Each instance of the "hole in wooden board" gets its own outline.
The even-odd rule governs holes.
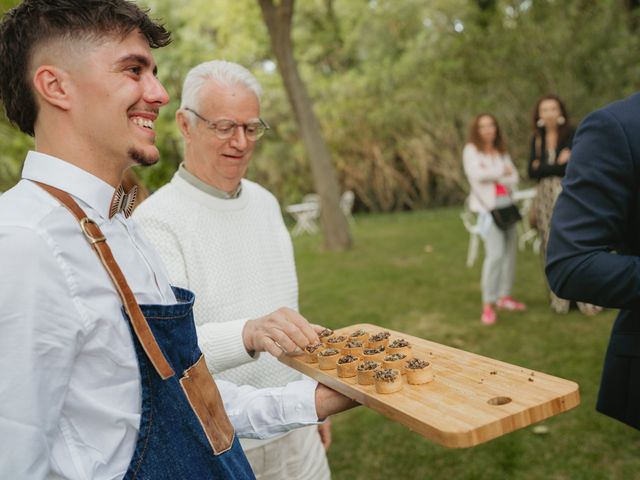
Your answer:
[[[491,405],[499,405],[497,406],[504,405],[509,403],[513,400],[512,399],[508,397],[498,396],[500,397],[496,397],[489,399],[487,403]]]

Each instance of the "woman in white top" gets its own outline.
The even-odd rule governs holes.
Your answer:
[[[515,224],[504,231],[496,225],[490,213],[496,206],[504,206],[511,203],[510,189],[518,184],[518,175],[505,146],[497,121],[491,114],[483,113],[476,116],[470,126],[468,142],[463,151],[464,169],[470,185],[469,208],[478,214],[478,223],[485,247],[485,258],[482,270],[482,294],[483,308],[481,318],[483,324],[490,325],[496,323],[496,315],[494,305],[499,309],[514,311],[525,310],[526,306],[510,297],[514,279],[517,236]]]

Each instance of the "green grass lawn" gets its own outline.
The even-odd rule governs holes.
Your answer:
[[[530,426],[473,448],[449,449],[437,445],[363,406],[333,418],[333,443],[329,455],[334,480],[377,479],[519,479],[615,479],[628,480],[640,478],[640,433],[596,412],[594,408],[604,353],[615,312],[607,311],[595,317],[586,317],[576,311],[558,316],[549,310],[540,258],[530,251],[519,252],[514,297],[527,303],[529,309],[523,313],[499,314],[497,325],[489,327],[480,324],[480,273],[482,257],[472,269],[465,266],[468,237],[458,216],[457,208],[398,214],[358,216],[352,228],[355,248],[347,253],[323,253],[320,236],[304,236],[294,239],[300,286],[300,310],[310,321],[334,328],[362,322],[369,322],[490,357],[575,381],[580,385],[582,403],[578,408],[542,422],[550,429],[546,435],[534,434]]]

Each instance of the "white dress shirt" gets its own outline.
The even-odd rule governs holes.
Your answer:
[[[138,302],[142,304],[173,304],[175,300],[163,265],[134,222],[119,213],[109,220],[108,210],[115,189],[91,174],[64,161],[41,153],[30,152],[25,162],[22,181],[0,197],[0,389],[0,479],[115,479],[124,475],[134,451],[140,418],[140,386],[138,366],[129,327],[121,313],[121,301],[104,268],[80,230],[77,220],[53,197],[29,180],[46,183],[70,193],[90,218],[98,223]],[[285,387],[259,390],[219,381],[218,386],[237,435],[256,438],[268,436],[302,425],[317,423],[314,398],[316,382],[298,381]]]

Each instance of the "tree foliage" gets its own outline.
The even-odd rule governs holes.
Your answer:
[[[565,99],[574,122],[595,108],[637,91],[640,66],[634,59],[640,40],[637,35],[638,3],[625,0],[429,0],[371,0],[365,1],[307,0],[296,4],[292,35],[296,59],[336,167],[341,188],[355,190],[359,209],[377,211],[419,208],[459,202],[467,192],[460,159],[469,120],[481,110],[495,113],[510,143],[513,158],[524,173],[530,132],[531,108],[539,95],[553,92]],[[302,195],[314,190],[308,158],[275,65],[267,33],[255,0],[190,0],[178,8],[168,0],[147,0],[155,18],[161,18],[174,33],[174,44],[155,53],[162,79],[173,99],[157,123],[163,162],[140,173],[152,189],[168,181],[180,160],[182,144],[173,119],[183,79],[189,68],[205,59],[220,58],[236,61],[250,67],[264,86],[263,114],[272,127],[255,152],[249,176],[270,188],[284,203],[299,201]],[[27,141],[0,123],[0,189],[15,180]]]

